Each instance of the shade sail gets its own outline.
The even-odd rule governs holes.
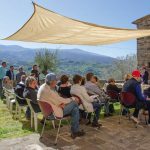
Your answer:
[[[15,33],[12,35],[4,39],[5,40],[25,41],[30,42],[50,43],[53,44],[64,44],[85,45],[101,45],[114,43],[123,41],[142,37],[146,36],[150,36],[150,30],[144,30],[124,29],[107,27],[80,21],[79,20],[75,20],[58,14],[44,8],[35,4],[34,5],[34,12],[30,19]]]

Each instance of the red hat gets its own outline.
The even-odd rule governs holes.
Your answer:
[[[132,76],[135,77],[140,77],[141,75],[140,71],[139,70],[135,70],[132,72]]]

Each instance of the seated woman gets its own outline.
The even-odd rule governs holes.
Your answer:
[[[70,98],[71,96],[70,92],[71,86],[68,81],[68,79],[69,79],[67,75],[62,75],[60,79],[61,83],[58,89],[58,93],[59,93],[61,97],[66,98]]]
[[[101,107],[102,106],[98,103],[94,101],[94,99],[89,96],[84,86],[81,86],[82,78],[80,75],[76,75],[73,77],[73,81],[74,85],[72,86],[71,87],[71,91],[70,91],[72,95],[76,95],[77,96],[81,99],[84,109],[88,112],[93,112],[94,109],[95,113],[95,114],[92,124],[93,127],[99,127],[102,125],[98,123],[100,113]]]
[[[6,76],[3,78],[3,87],[7,89],[8,91],[13,92],[14,91],[13,86],[13,82],[8,78],[10,77]]]
[[[36,88],[37,86],[37,82],[35,78],[31,76],[28,76],[26,79],[25,84],[25,88],[23,94],[24,98],[27,98],[31,100],[31,105],[36,113],[41,112],[40,108],[38,104],[37,97],[37,92]],[[28,118],[30,118],[30,114],[31,114],[29,106],[27,109],[26,116]]]
[[[120,93],[121,91],[121,89],[120,89],[116,86],[114,78],[110,78],[108,81],[108,85],[107,86],[106,91],[113,91],[117,93]]]

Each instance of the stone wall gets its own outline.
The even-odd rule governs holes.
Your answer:
[[[150,37],[143,37],[145,38],[141,38],[137,39],[137,54],[138,66],[144,66],[142,65],[148,66],[149,69],[150,67]],[[136,24],[138,29],[150,29],[150,15],[148,15],[135,21],[132,23]]]

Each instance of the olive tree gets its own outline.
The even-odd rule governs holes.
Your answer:
[[[47,74],[48,70],[52,71],[56,71],[56,67],[58,62],[57,57],[57,50],[55,51],[51,51],[48,49],[43,49],[41,50],[36,52],[35,58],[35,62],[39,65],[41,72],[45,75]]]

